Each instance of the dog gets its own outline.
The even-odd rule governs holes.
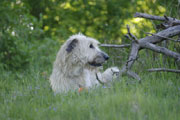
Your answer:
[[[77,90],[81,88],[85,88],[88,89],[94,87],[92,86],[97,86],[101,84],[106,84],[113,80],[113,76],[119,72],[119,69],[116,67],[112,67],[107,69],[102,73],[100,72],[102,64],[109,59],[109,56],[99,48],[99,44],[100,44],[96,39],[89,37],[79,33],[79,34],[74,35],[70,36],[68,40],[64,43],[58,52],[53,67],[52,73],[50,77],[50,82],[52,89],[55,93],[60,93]]]

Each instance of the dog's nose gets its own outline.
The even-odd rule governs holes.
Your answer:
[[[105,60],[108,60],[109,58],[110,57],[106,54],[107,55],[104,55]]]
[[[105,52],[102,52],[102,55],[106,61],[107,59],[108,61],[109,57]]]

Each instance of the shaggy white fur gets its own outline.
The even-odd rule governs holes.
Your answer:
[[[72,36],[62,45],[62,46],[57,54],[54,64],[52,73],[50,77],[50,81],[53,91],[57,93],[66,92],[70,90],[76,90],[80,88],[81,87],[86,88],[90,88],[101,83],[105,84],[109,82],[110,81],[112,81],[114,73],[118,73],[119,69],[116,67],[108,68],[105,72],[101,73],[100,72],[100,66],[109,58],[107,54],[100,50],[98,46],[99,42],[93,38],[87,37],[81,34],[77,34]]]

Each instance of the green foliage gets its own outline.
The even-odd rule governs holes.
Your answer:
[[[146,0],[146,1],[141,0],[139,1],[132,1],[126,2],[126,0],[110,0],[112,1],[100,0],[87,1],[79,0],[75,1],[73,0],[63,1],[53,0],[48,2],[50,3],[44,7],[43,20],[44,18],[44,30],[49,34],[53,36],[58,34],[61,38],[65,38],[70,35],[79,32],[81,32],[85,34],[96,38],[102,40],[100,41],[110,43],[114,42],[117,43],[121,43],[122,36],[126,31],[125,24],[129,24],[132,22],[136,23],[134,22],[141,24],[138,26],[142,25],[137,19],[131,20],[136,10],[138,11],[150,13],[153,14],[156,10],[156,14],[162,14],[167,10],[163,7],[164,6],[153,4],[157,2],[154,0],[154,2]],[[146,30],[148,30],[152,29],[151,24],[146,22],[142,23],[145,24],[142,28],[146,26]],[[136,30],[137,36],[139,31],[140,30],[133,28],[135,32]],[[153,9],[149,9],[153,7]],[[147,28],[150,27],[149,29]]]
[[[14,69],[18,69],[27,65],[30,61],[31,57],[31,53],[33,42],[39,39],[42,39],[42,35],[43,31],[41,29],[42,24],[41,21],[39,21],[33,16],[29,14],[29,10],[27,9],[28,7],[22,2],[14,1],[10,1],[6,0],[8,1],[1,1],[0,4],[1,5],[0,10],[0,22],[1,20],[0,29],[0,61],[6,69],[7,68]]]

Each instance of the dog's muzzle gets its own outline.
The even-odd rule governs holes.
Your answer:
[[[101,53],[104,59],[107,60],[109,59],[109,56],[104,52]]]
[[[102,65],[105,61],[109,59],[109,57],[105,52],[101,52],[92,62],[89,62],[90,65],[96,67],[102,66]]]

